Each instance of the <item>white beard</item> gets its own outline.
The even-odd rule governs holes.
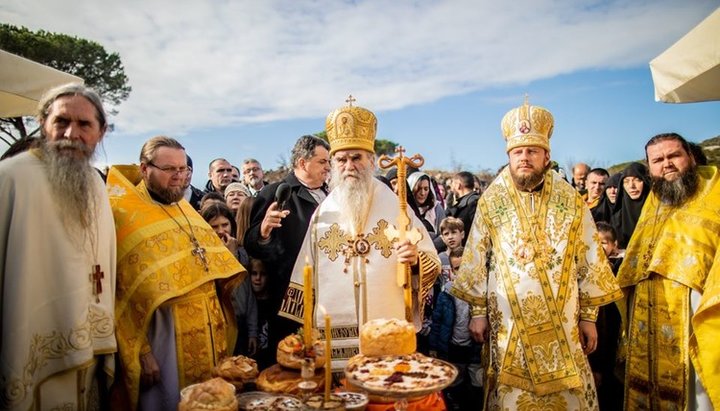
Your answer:
[[[363,172],[356,174],[356,178],[350,177],[343,175],[336,169],[332,170],[330,185],[332,191],[336,192],[335,197],[340,208],[341,222],[345,222],[349,223],[349,229],[353,235],[359,234],[363,229],[365,225],[368,212],[371,206],[373,186],[373,168],[367,168]]]
[[[65,227],[72,233],[84,236],[94,226],[97,215],[96,199],[97,195],[93,181],[95,171],[90,163],[93,153],[82,143],[78,141],[64,140],[49,142],[43,139],[40,148],[42,152],[42,160],[46,166],[46,172],[52,191],[52,195],[58,208]]]

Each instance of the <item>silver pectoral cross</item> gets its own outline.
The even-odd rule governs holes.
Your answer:
[[[206,250],[202,247],[200,245],[196,239],[193,239],[192,244],[193,242],[194,249],[192,250],[192,254],[196,257],[198,257],[202,263],[205,269],[205,271],[209,271],[208,265],[208,261],[206,255]]]

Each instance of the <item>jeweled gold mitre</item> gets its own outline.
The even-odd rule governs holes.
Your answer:
[[[552,114],[544,108],[537,106],[530,106],[526,99],[523,105],[513,109],[506,113],[502,120],[501,125],[502,132],[506,142],[506,151],[508,152],[517,147],[528,146],[537,146],[543,148],[549,152],[550,150],[549,141],[552,135],[554,124],[554,120]]]
[[[339,150],[360,149],[374,153],[374,143],[376,135],[377,125],[377,120],[374,114],[370,111],[364,108],[352,105],[353,99],[351,95],[346,101],[348,105],[337,109],[329,114],[326,120],[326,132],[329,143],[331,147],[330,156]]]

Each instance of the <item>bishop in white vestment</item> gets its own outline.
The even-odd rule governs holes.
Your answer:
[[[307,261],[313,267],[314,310],[315,322],[324,336],[325,331],[322,313],[316,308],[321,304],[332,318],[333,370],[341,370],[349,358],[358,353],[359,327],[367,321],[378,318],[406,318],[406,305],[402,287],[397,284],[397,262],[407,262],[411,266],[413,295],[412,301],[413,321],[418,331],[421,323],[422,301],[432,287],[440,267],[440,262],[432,242],[423,225],[412,212],[409,229],[417,228],[420,234],[419,242],[398,242],[387,229],[397,225],[399,210],[399,199],[390,188],[373,177],[374,167],[373,143],[375,134],[375,116],[363,108],[350,106],[334,111],[328,118],[327,127],[331,147],[332,175],[330,184],[332,191],[314,213],[293,271],[289,288],[279,314],[302,323],[303,317],[303,269]],[[335,129],[335,123],[349,126]]]
[[[485,386],[488,410],[522,409],[563,410],[598,410],[598,401],[587,355],[596,349],[597,333],[594,322],[599,307],[623,296],[600,244],[590,211],[576,191],[556,173],[549,169],[549,141],[553,125],[553,117],[546,109],[526,104],[508,112],[502,122],[503,133],[506,138],[509,164],[482,194],[468,239],[459,272],[450,294],[469,302],[473,308],[470,329],[476,339],[486,342],[489,365]]]

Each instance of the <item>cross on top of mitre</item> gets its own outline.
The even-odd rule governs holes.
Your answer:
[[[349,104],[347,105],[350,107],[352,107],[353,103],[357,100],[350,94],[348,98],[344,101]]]

